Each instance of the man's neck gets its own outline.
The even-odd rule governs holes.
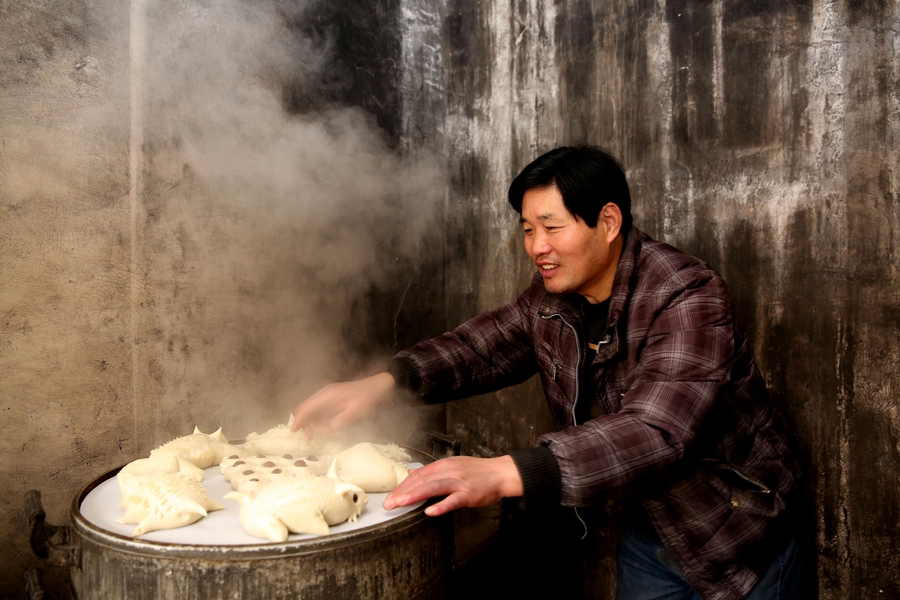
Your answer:
[[[611,258],[610,262],[611,268],[606,271],[593,289],[581,294],[590,304],[597,304],[606,300],[610,297],[623,247],[624,240],[622,235],[618,235],[610,245],[610,250]]]

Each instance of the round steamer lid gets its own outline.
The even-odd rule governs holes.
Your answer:
[[[224,505],[224,510],[213,511],[193,524],[179,528],[153,531],[134,539],[145,541],[187,545],[224,546],[270,544],[270,540],[251,535],[244,530],[239,517],[240,507],[237,501],[224,499],[225,494],[232,491],[231,485],[225,479],[218,465],[205,469],[201,485],[206,489],[209,497]],[[90,523],[108,532],[130,538],[138,524],[120,524],[115,521],[124,515],[124,509],[119,505],[120,497],[117,478],[113,476],[98,485],[86,495],[80,506],[81,516]],[[381,525],[419,508],[424,502],[387,511],[381,506],[388,493],[369,493],[367,505],[356,522],[347,522],[330,527],[330,533],[344,533],[368,527]],[[290,534],[288,542],[321,537],[309,534]],[[422,467],[422,463],[407,463],[409,469]]]

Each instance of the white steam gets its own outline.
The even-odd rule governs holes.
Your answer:
[[[168,290],[165,303],[154,310],[163,338],[185,344],[179,359],[187,366],[179,381],[169,379],[168,394],[185,394],[192,385],[198,394],[222,404],[223,418],[251,406],[260,409],[260,425],[283,421],[285,410],[328,381],[351,375],[355,345],[366,344],[370,315],[354,309],[369,289],[392,285],[408,275],[395,270],[414,256],[444,190],[434,170],[400,159],[387,145],[373,118],[357,108],[325,105],[317,88],[332,68],[329,38],[304,35],[303,21],[314,7],[294,2],[288,11],[276,2],[231,0],[167,2],[146,1],[137,16],[144,31],[131,42],[143,39],[140,90],[135,104],[141,112],[144,215],[138,227],[141,237],[139,251],[149,276],[148,291]],[[284,100],[288,87],[311,99],[317,110],[289,115]],[[348,347],[341,339],[358,334]]]

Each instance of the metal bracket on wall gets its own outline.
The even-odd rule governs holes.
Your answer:
[[[43,582],[43,573],[38,567],[33,567],[24,571],[24,577],[26,584],[26,596],[27,600],[51,600],[51,596],[46,591]]]
[[[457,440],[447,435],[435,432],[425,432],[431,443],[431,453],[434,457],[437,455],[435,443],[442,445],[451,450],[453,456],[460,456],[460,442]]]
[[[45,522],[46,515],[42,506],[41,495],[38,490],[31,490],[26,493],[24,498],[25,510],[30,531],[30,541],[32,549],[36,556],[55,566],[75,566],[78,562],[78,553],[79,547],[71,542],[70,530],[68,526],[56,526]]]

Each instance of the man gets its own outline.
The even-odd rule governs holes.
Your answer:
[[[624,599],[675,598],[736,599],[799,596],[799,556],[785,515],[798,487],[798,471],[781,418],[768,401],[765,385],[734,317],[732,304],[723,281],[708,265],[642,233],[631,225],[630,197],[623,169],[614,158],[598,147],[557,148],[530,163],[509,187],[509,203],[521,215],[526,251],[539,270],[528,289],[506,305],[472,319],[456,329],[397,354],[388,371],[363,380],[328,386],[298,406],[294,429],[313,424],[338,429],[369,412],[397,386],[410,388],[429,403],[486,393],[539,375],[558,431],[540,436],[537,447],[494,458],[459,457],[440,460],[412,473],[384,502],[386,510],[437,496],[447,497],[425,510],[431,516],[459,508],[484,506],[502,498],[524,496],[527,506],[589,507],[613,498],[627,498],[631,507],[617,556],[617,597]]]

